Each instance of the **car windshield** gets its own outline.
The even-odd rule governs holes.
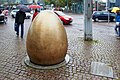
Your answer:
[[[61,16],[62,16],[66,15],[64,13],[60,11],[56,11],[57,14]]]
[[[99,14],[97,15],[102,14],[108,14],[108,12],[102,11],[101,12],[99,11],[97,12],[92,13],[95,14]]]
[[[108,12],[103,12],[103,14],[108,14]]]
[[[97,14],[98,15],[102,13],[103,12],[95,12],[92,14]]]

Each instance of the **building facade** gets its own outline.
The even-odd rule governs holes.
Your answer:
[[[107,3],[109,5],[107,5],[109,8],[114,7],[120,7],[120,0],[108,0]]]
[[[120,7],[120,0],[116,0],[115,6]]]
[[[83,13],[84,4],[84,0],[75,0],[72,2],[71,9],[72,13]]]

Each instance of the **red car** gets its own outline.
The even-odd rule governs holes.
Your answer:
[[[70,24],[73,20],[73,18],[72,17],[67,15],[60,11],[54,11],[55,14],[60,18],[64,25],[65,24]]]

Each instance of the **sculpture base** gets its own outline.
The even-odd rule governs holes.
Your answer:
[[[67,64],[70,60],[70,56],[67,54],[66,53],[65,60],[58,64],[48,66],[38,65],[31,62],[28,56],[25,57],[24,62],[27,66],[29,66],[33,68],[40,69],[53,69],[61,67]]]

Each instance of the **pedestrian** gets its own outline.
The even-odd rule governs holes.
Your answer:
[[[37,9],[35,9],[32,19],[32,21],[33,21],[35,17],[36,17],[38,13]]]
[[[25,12],[21,9],[16,13],[15,22],[16,27],[17,25],[17,31],[16,29],[17,34],[16,32],[17,36],[19,36],[19,27],[21,24],[21,38],[23,38],[24,30],[24,20],[26,16]]]
[[[117,10],[116,13],[116,22],[115,31],[119,38],[120,36],[120,10]]]

